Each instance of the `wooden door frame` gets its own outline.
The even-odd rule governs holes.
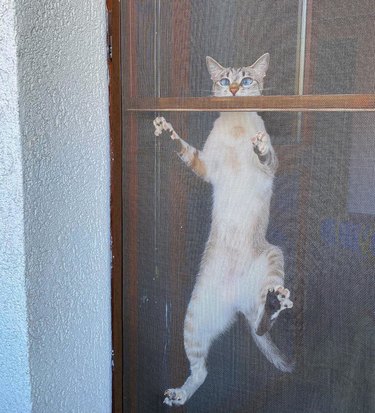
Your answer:
[[[123,282],[122,278],[123,268],[122,258],[123,238],[122,183],[122,93],[121,70],[121,19],[121,5],[120,0],[106,0],[108,22],[108,30],[107,34],[108,48],[109,93],[110,139],[111,177],[110,189],[111,221],[112,264],[111,277],[112,301],[111,305],[112,315],[112,413],[123,413],[123,325],[122,321],[123,303]]]

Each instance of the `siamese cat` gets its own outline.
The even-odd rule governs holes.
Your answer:
[[[211,227],[194,289],[187,310],[184,325],[184,346],[190,365],[190,374],[182,387],[166,390],[164,403],[171,406],[184,404],[194,393],[204,381],[207,375],[206,360],[211,343],[233,323],[238,312],[243,313],[248,322],[255,342],[265,357],[279,369],[285,372],[291,372],[295,364],[286,359],[272,341],[269,332],[280,312],[293,306],[288,288],[284,288],[284,260],[282,250],[266,240],[274,176],[278,164],[276,155],[262,119],[256,112],[223,112],[216,120],[202,150],[196,149],[180,138],[171,125],[162,116],[154,119],[155,133],[158,137],[165,130],[176,143],[178,156],[194,173],[213,186],[213,205]],[[214,96],[222,97],[255,96],[261,95],[263,83],[269,64],[268,52],[250,66],[235,68],[225,68],[209,56],[205,59],[213,83],[212,90]]]

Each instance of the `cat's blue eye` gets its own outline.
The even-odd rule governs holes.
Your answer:
[[[226,78],[222,78],[224,79],[221,79],[219,83],[220,83],[221,86],[229,86],[230,84],[230,80]]]
[[[243,79],[241,83],[242,86],[245,87],[249,87],[253,82],[253,80],[251,78],[247,77]]]

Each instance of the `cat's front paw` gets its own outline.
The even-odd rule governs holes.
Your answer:
[[[187,395],[185,391],[179,388],[177,389],[169,389],[165,391],[164,396],[166,396],[164,400],[164,404],[166,404],[169,406],[179,406],[183,405],[186,401],[187,399]]]
[[[173,128],[171,124],[170,123],[166,121],[164,117],[158,117],[154,119],[153,123],[155,128],[155,132],[153,133],[157,136],[159,136],[161,135],[163,131],[165,131],[170,132],[172,140],[175,133]]]
[[[253,148],[255,152],[258,156],[263,156],[267,154],[270,148],[270,138],[266,131],[259,131],[256,135],[251,138],[251,142],[253,146]]]

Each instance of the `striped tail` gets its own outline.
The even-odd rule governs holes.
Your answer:
[[[273,342],[269,333],[265,333],[265,334],[261,336],[257,335],[252,329],[252,335],[255,342],[260,350],[264,355],[271,363],[275,365],[275,367],[284,372],[288,372],[290,373],[294,370],[295,366],[295,361],[288,361]]]

